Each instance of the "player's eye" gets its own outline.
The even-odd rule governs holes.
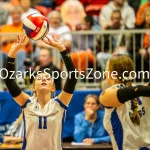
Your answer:
[[[46,80],[50,80],[51,78],[50,74],[46,75]]]
[[[39,74],[37,77],[37,80],[41,80],[42,78],[41,74],[40,76]]]

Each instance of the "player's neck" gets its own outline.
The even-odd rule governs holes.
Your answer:
[[[41,94],[37,95],[38,102],[41,106],[41,107],[43,110],[45,106],[49,101],[51,97],[51,94],[49,93],[45,94]]]
[[[117,85],[115,84],[120,84],[122,82],[120,80],[116,79],[114,80],[113,78],[110,82],[110,86]]]

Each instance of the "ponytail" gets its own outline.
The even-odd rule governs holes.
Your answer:
[[[140,125],[140,118],[138,112],[138,103],[137,98],[135,98],[131,100],[131,109],[133,112],[134,113],[130,115],[130,118],[134,125]],[[128,82],[124,82],[125,86],[130,87],[132,86],[131,81],[126,81]]]

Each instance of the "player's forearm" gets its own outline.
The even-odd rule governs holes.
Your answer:
[[[3,72],[4,73],[4,77],[6,77],[6,79],[4,79],[4,81],[10,93],[13,97],[16,97],[21,94],[22,91],[21,90],[18,85],[17,85],[15,80],[14,77],[11,77],[13,71],[14,73],[15,71],[15,58],[8,57],[6,61],[5,69],[8,70]]]
[[[11,48],[8,54],[8,57],[13,58],[15,58],[17,54],[17,50],[13,48]]]
[[[150,86],[144,86],[141,85],[133,87],[128,87],[123,89],[119,89],[117,92],[117,97],[120,103],[124,103],[129,100],[140,97],[141,96],[146,97],[150,97]]]
[[[68,77],[66,81],[65,85],[63,89],[65,92],[72,94],[74,92],[75,86],[77,82],[77,81],[75,73],[75,68],[72,60],[69,54],[65,49],[63,51],[62,48],[60,53],[64,61],[64,63],[66,67],[68,73]]]

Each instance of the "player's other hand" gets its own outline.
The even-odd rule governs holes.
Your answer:
[[[90,144],[94,144],[94,140],[91,138],[87,138],[82,141],[84,143]]]
[[[62,42],[60,40],[56,39],[57,38],[53,35],[52,34],[53,38],[54,39],[51,39],[47,36],[44,37],[42,41],[47,44],[55,48],[57,48],[60,52],[66,49]]]
[[[29,40],[29,39],[26,35],[22,37],[21,37],[18,35],[16,39],[14,41],[13,45],[11,46],[11,50],[15,50],[16,52],[20,50],[22,48],[28,44]]]

